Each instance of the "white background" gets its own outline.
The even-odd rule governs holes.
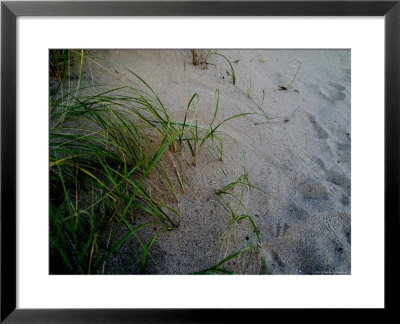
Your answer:
[[[341,307],[384,307],[384,80],[384,17],[374,18],[231,18],[58,18],[18,17],[18,36],[18,132],[18,205],[17,226],[18,308],[188,308],[198,308]],[[110,276],[48,276],[48,48],[351,48],[352,62],[352,195],[352,274],[337,276]]]

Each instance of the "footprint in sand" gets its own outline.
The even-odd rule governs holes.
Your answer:
[[[335,82],[329,81],[326,83],[320,84],[319,89],[322,95],[327,98],[327,99],[336,101],[340,101],[345,99],[346,95],[343,91],[347,90],[346,89],[345,87]]]
[[[351,146],[348,144],[344,144],[338,143],[337,146],[338,150],[343,151],[351,151]]]
[[[276,232],[275,234],[277,239],[278,238],[282,235],[282,236],[285,235],[289,228],[289,226],[285,221],[282,227],[281,221],[280,223],[279,221],[276,226]]]
[[[314,155],[311,160],[317,167],[321,169],[325,169],[325,164],[319,157]]]
[[[296,224],[304,222],[306,222],[310,216],[311,216],[309,212],[297,205],[291,202],[288,206],[288,212],[287,217],[286,219],[292,224]]]
[[[334,170],[326,170],[327,180],[332,183],[339,186],[346,188],[350,188],[351,186],[351,180],[344,174],[338,172]]]
[[[341,162],[350,162],[351,156],[351,148],[350,144],[345,144],[337,143],[337,150],[336,152],[338,156],[341,160]]]
[[[301,201],[307,209],[317,212],[324,212],[332,208],[332,202],[329,198],[329,193],[327,187],[320,182],[318,182],[311,178],[308,178],[303,182],[298,185],[296,189],[298,193],[299,193],[301,197]]]
[[[272,250],[271,255],[272,253],[272,259],[274,263],[275,267],[276,265],[280,268],[283,268],[284,266],[284,264],[279,255],[275,250]]]
[[[349,206],[350,204],[350,197],[348,195],[344,194],[343,194],[341,198],[341,203],[345,206]]]
[[[315,181],[310,178],[308,178],[298,186],[298,190],[301,195],[303,199],[307,200],[314,199],[318,199],[325,200],[329,197],[327,188],[323,185],[322,184]]]
[[[313,127],[317,134],[316,133],[317,138],[322,139],[327,139],[329,136],[328,132],[325,129],[317,120],[316,122],[315,116],[311,114],[308,114],[309,119],[313,126]]]

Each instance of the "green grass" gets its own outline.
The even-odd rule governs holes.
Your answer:
[[[235,86],[236,82],[236,77],[235,72],[232,65],[230,61],[227,57],[220,53],[216,52],[212,52],[211,55],[216,55],[220,56],[226,60],[230,67],[232,76],[232,82]]]
[[[191,50],[192,56],[192,61],[195,66],[203,64],[205,65],[212,64],[208,62],[208,60],[212,55],[216,55],[222,57],[229,65],[231,70],[232,80],[233,85],[236,85],[236,77],[235,72],[231,63],[229,59],[224,55],[218,52],[209,50],[199,50],[193,49]]]
[[[180,155],[171,155],[170,151],[175,152],[185,146],[189,149],[195,166],[199,154],[207,146],[214,145],[223,160],[223,143],[220,128],[225,122],[250,113],[237,114],[216,123],[219,107],[219,89],[215,90],[216,105],[212,119],[208,127],[200,127],[197,120],[195,104],[199,104],[199,96],[195,93],[189,100],[183,122],[174,121],[160,99],[150,85],[133,71],[126,69],[124,75],[116,74],[85,50],[49,50],[49,69],[51,84],[49,100],[49,148],[50,200],[49,204],[50,232],[50,273],[103,274],[108,261],[128,242],[135,242],[136,250],[113,272],[117,273],[136,263],[140,273],[145,273],[149,260],[157,267],[157,262],[150,253],[155,242],[180,225],[181,215],[173,206],[178,200],[178,186],[185,193],[184,183],[174,160]],[[84,74],[88,66],[94,66],[114,79],[117,85],[95,85]],[[221,198],[230,195],[229,190],[238,185],[253,188],[246,177],[240,177],[237,181],[218,191],[217,196]],[[206,272],[223,272],[221,265],[249,249],[245,248],[227,257]],[[252,218],[246,214],[236,215],[232,209],[230,227],[234,226],[240,219],[246,219],[258,233]],[[148,227],[157,228],[156,232],[150,236],[142,235]],[[191,106],[193,110],[192,123],[188,122]],[[236,200],[242,203],[242,194]],[[139,217],[143,222],[136,226]],[[227,204],[228,211],[232,205]]]
[[[71,81],[71,76],[66,73],[71,67],[71,60],[66,60],[65,52],[60,56],[51,52],[53,65],[58,67],[56,77],[60,84],[50,99],[50,199],[50,245],[52,253],[58,253],[58,257],[62,260],[60,268],[67,272],[80,273],[98,273],[109,257],[131,237],[138,239],[138,232],[150,225],[158,224],[162,229],[147,243],[140,243],[141,254],[141,268],[143,272],[149,251],[160,232],[179,226],[180,216],[178,212],[157,196],[149,192],[146,181],[150,173],[155,171],[167,183],[170,194],[177,199],[176,190],[171,177],[162,160],[163,155],[180,134],[180,130],[175,131],[161,102],[148,85],[131,71],[131,74],[144,84],[149,93],[135,88],[124,82],[119,87],[105,90],[92,95],[82,81],[83,51],[72,51],[68,54],[78,64],[79,80],[75,80],[76,88],[69,88],[66,94],[64,90]],[[109,221],[115,221],[116,225],[110,235],[109,245],[100,241],[100,233]],[[134,227],[130,225],[138,213],[144,213],[153,217],[153,221]],[[130,231],[125,235],[119,238],[119,232],[122,226],[127,226]],[[89,194],[91,198],[89,202],[82,197]],[[57,64],[53,63],[57,59],[62,60]]]
[[[221,137],[222,132],[218,129],[225,123],[232,119],[251,114],[254,113],[246,113],[236,114],[225,119],[220,122],[215,124],[215,121],[218,114],[220,98],[219,88],[215,91],[216,101],[216,105],[213,116],[208,128],[199,128],[198,121],[196,116],[197,110],[196,106],[194,106],[192,120],[193,118],[193,123],[187,125],[187,121],[189,110],[195,99],[199,102],[199,96],[196,92],[190,99],[186,111],[182,125],[182,134],[179,138],[179,144],[181,149],[184,143],[186,143],[192,156],[192,165],[196,167],[197,161],[197,157],[208,141],[211,141],[216,147],[220,155],[220,160],[223,160],[223,141]]]
[[[258,190],[268,196],[268,193],[250,183],[247,168],[245,168],[245,172],[234,181],[226,185],[215,192],[221,203],[220,205],[228,216],[229,218],[229,225],[221,245],[221,255],[223,250],[229,250],[229,239],[234,227],[244,221],[248,222],[251,234],[250,235],[250,244],[236,251],[232,252],[227,256],[224,257],[214,265],[204,270],[199,271],[195,274],[235,274],[235,272],[229,269],[229,265],[228,262],[238,257],[248,251],[248,259],[246,263],[246,267],[242,270],[241,274],[245,274],[254,256],[261,250],[261,261],[264,268],[264,273],[267,274],[268,272],[266,261],[265,253],[259,230],[251,216],[249,215],[245,201],[245,196],[248,190],[250,193],[252,189]],[[224,267],[224,265],[228,265],[228,268]]]
[[[248,247],[250,250],[249,259],[247,264],[249,266],[253,252],[257,252],[258,247],[261,250],[262,258],[265,274],[267,274],[267,267],[264,249],[259,230],[249,212],[247,207],[248,197],[249,193],[251,195],[253,189],[257,190],[269,198],[270,194],[251,183],[249,179],[249,174],[247,166],[247,163],[245,163],[243,174],[236,179],[215,192],[221,203],[226,213],[229,217],[229,227],[221,247],[221,252],[225,245],[229,244],[225,242],[229,239],[230,234],[235,226],[242,221],[247,221],[251,230],[251,244],[245,248],[241,249],[239,254],[246,252]],[[253,240],[256,242],[256,246],[253,245]],[[253,238],[254,232],[255,234],[255,238]],[[244,272],[248,269],[246,268]]]

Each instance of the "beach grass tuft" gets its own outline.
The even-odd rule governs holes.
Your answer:
[[[200,102],[198,93],[193,94],[188,102],[182,124],[172,119],[161,100],[149,84],[131,69],[125,69],[126,74],[122,75],[111,70],[102,62],[93,57],[88,50],[49,50],[50,93],[49,102],[49,150],[50,200],[49,204],[50,226],[50,273],[99,274],[106,272],[118,273],[133,264],[137,264],[140,273],[146,273],[146,265],[149,260],[157,267],[157,261],[150,254],[155,241],[167,236],[168,232],[178,227],[182,217],[174,205],[179,202],[177,186],[185,193],[185,188],[181,173],[174,161],[178,156],[173,154],[185,146],[189,149],[194,167],[204,146],[214,145],[219,153],[219,159],[223,161],[223,141],[220,127],[228,121],[251,113],[237,114],[217,122],[220,105],[220,91],[215,91],[216,104],[210,124],[203,128],[198,124],[197,111]],[[239,207],[244,207],[243,198],[245,190],[253,189],[246,173],[233,182],[216,191],[216,195],[224,205],[230,216],[230,229],[241,220],[247,220],[255,231],[257,244],[262,245],[258,230],[248,213],[238,214],[228,199],[234,199]],[[106,270],[109,259],[128,242],[135,241],[136,250],[116,269]],[[87,76],[88,67],[95,66],[116,81],[116,85],[95,85],[92,77]],[[247,251],[253,252],[254,246],[248,246],[226,257],[203,273],[229,273],[221,267],[231,259]],[[158,228],[151,236],[142,235],[148,227]],[[243,186],[238,197],[232,191],[238,186]],[[227,58],[221,54],[209,51],[207,55],[215,54]],[[235,76],[231,65],[233,80],[235,84]],[[146,220],[138,224],[138,218]],[[161,188],[160,182],[166,184]]]

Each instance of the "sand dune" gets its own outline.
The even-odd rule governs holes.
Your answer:
[[[351,75],[350,50],[216,50],[231,61],[236,77],[236,85],[232,81],[232,72],[226,60],[218,55],[209,56],[208,63],[194,67],[190,50],[95,50],[90,54],[104,61],[105,68],[123,76],[126,72],[124,66],[134,71],[150,84],[174,119],[182,122],[190,98],[195,93],[199,93],[198,121],[205,128],[211,122],[216,104],[215,90],[219,88],[220,102],[217,123],[235,114],[251,112],[256,114],[235,118],[221,126],[224,136],[224,160],[219,162],[215,149],[204,149],[199,156],[196,167],[192,166],[188,150],[171,154],[182,175],[186,194],[179,190],[179,203],[173,204],[181,213],[182,220],[179,228],[161,234],[151,249],[152,259],[146,266],[146,273],[159,274],[187,274],[206,269],[236,250],[244,247],[254,240],[254,231],[246,221],[236,224],[227,238],[229,218],[214,192],[242,175],[245,165],[241,152],[245,152],[251,183],[263,191],[256,189],[244,197],[248,212],[258,227],[270,274],[351,274],[351,223],[350,212],[351,190]],[[106,264],[105,273],[111,272],[127,258],[138,243],[132,238]],[[246,269],[249,253],[243,253],[226,264],[227,269],[240,272]],[[86,74],[87,81],[97,84],[113,82],[110,77],[92,67]],[[260,246],[256,255],[248,266],[247,274],[264,273]],[[137,264],[126,269],[128,273],[137,273]],[[150,237],[154,233],[150,231],[141,235]],[[139,216],[137,222],[144,221],[145,216]],[[178,181],[174,176],[175,185],[180,189]],[[221,248],[225,236],[225,246]],[[174,169],[171,164],[171,175]]]

